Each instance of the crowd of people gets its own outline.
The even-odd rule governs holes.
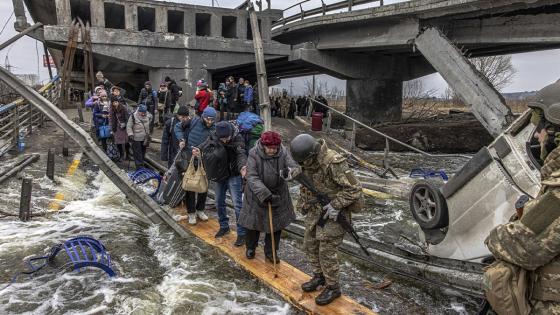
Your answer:
[[[326,142],[306,134],[297,137],[287,146],[278,132],[264,130],[263,122],[259,115],[258,96],[248,80],[229,77],[213,92],[204,79],[196,82],[196,92],[191,106],[178,104],[182,92],[174,80],[167,76],[156,91],[148,80],[140,91],[136,108],[129,106],[122,95],[123,91],[98,72],[96,87],[85,104],[93,110],[93,129],[100,144],[110,157],[116,161],[133,159],[137,168],[143,168],[146,151],[155,127],[162,128],[160,159],[167,162],[168,170],[163,179],[166,186],[173,172],[182,176],[180,187],[187,212],[187,223],[193,225],[209,219],[205,211],[208,189],[192,189],[184,184],[189,170],[202,171],[206,181],[212,182],[220,229],[215,234],[216,239],[230,233],[230,220],[226,208],[226,199],[229,194],[235,215],[236,234],[235,246],[245,246],[246,258],[254,259],[260,236],[264,232],[264,253],[267,261],[274,264],[281,263],[277,253],[282,232],[296,217],[287,183],[300,173],[307,174],[317,188],[333,199],[327,206],[320,205],[309,190],[302,189],[297,207],[306,215],[305,249],[315,277],[301,285],[304,291],[309,292],[325,287],[315,301],[321,305],[328,304],[341,295],[338,274],[337,247],[342,242],[344,231],[336,221],[339,213],[349,218],[351,210],[361,203],[361,187],[342,156],[327,148]],[[295,115],[307,115],[310,103],[306,98],[289,99],[285,90],[283,96],[271,100],[272,115],[293,119]],[[322,217],[331,220],[323,227],[316,226],[318,219]]]
[[[271,111],[271,117],[279,117],[289,119],[293,119],[297,116],[310,116],[311,112],[322,112],[323,117],[327,117],[329,113],[329,108],[318,103],[326,104],[328,107],[328,102],[322,95],[318,95],[315,99],[319,103],[309,101],[313,97],[310,95],[306,97],[301,95],[296,98],[288,96],[287,91],[283,89],[282,96],[270,97]]]

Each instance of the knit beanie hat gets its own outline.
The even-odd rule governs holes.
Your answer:
[[[282,141],[281,136],[279,133],[272,131],[267,131],[262,134],[260,139],[263,146],[278,146],[280,145]]]
[[[189,116],[189,110],[187,106],[183,105],[181,106],[180,106],[176,114],[178,115],[185,116]]]
[[[147,108],[146,105],[142,105],[138,106],[138,112],[147,112]]]
[[[204,118],[211,118],[215,119],[216,117],[216,110],[212,107],[208,107],[203,111],[202,116]]]
[[[232,126],[229,122],[225,121],[220,121],[220,122],[216,124],[216,136],[221,139],[222,138],[226,138],[230,136],[231,136],[233,130]]]

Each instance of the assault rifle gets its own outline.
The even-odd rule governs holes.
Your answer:
[[[293,178],[311,192],[318,203],[323,207],[329,204],[331,201],[327,194],[318,191],[313,184],[309,177],[308,177],[302,172]],[[345,231],[349,233],[367,256],[371,256],[367,250],[361,243],[358,235],[351,224],[340,211],[335,221],[339,223]],[[327,211],[323,210],[319,219],[317,225],[323,228],[328,221],[324,217]]]

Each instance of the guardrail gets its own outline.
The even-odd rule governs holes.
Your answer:
[[[285,25],[288,23],[296,21],[305,19],[305,17],[313,16],[318,14],[325,15],[330,12],[336,10],[344,9],[347,8],[350,12],[354,6],[376,2],[379,2],[380,7],[384,5],[384,0],[347,0],[334,3],[330,4],[325,4],[324,0],[321,0],[321,7],[311,9],[307,10],[304,10],[302,5],[312,0],[304,0],[283,10],[283,13],[289,10],[299,6],[300,12],[296,14],[283,18],[273,23],[272,26],[273,28],[279,26]]]
[[[430,158],[435,158],[439,159],[444,158],[458,158],[470,160],[471,156],[459,154],[432,154],[421,150],[417,148],[392,137],[365,124],[364,123],[349,116],[328,105],[308,97],[310,108],[308,114],[308,118],[311,114],[311,110],[313,107],[313,103],[323,106],[329,109],[330,113],[327,118],[326,127],[326,133],[330,135],[331,131],[330,125],[331,125],[332,114],[336,114],[342,116],[343,118],[352,122],[353,126],[351,140],[351,146],[350,151],[354,151],[355,147],[355,141],[357,129],[357,126],[364,128],[375,134],[384,138],[386,143],[384,151],[383,166],[384,169],[382,174],[377,174],[381,177],[386,178],[387,173],[391,173],[395,178],[399,178],[394,172],[389,164],[388,156],[390,152],[390,148],[389,143],[391,142],[397,144],[406,148],[413,152],[419,153],[423,156]]]
[[[25,137],[33,133],[34,130],[42,126],[45,120],[45,116],[22,98],[8,104],[0,106],[0,157],[19,143],[20,132]],[[41,88],[38,92],[52,102],[57,103],[59,97],[60,85],[61,84],[58,76]]]

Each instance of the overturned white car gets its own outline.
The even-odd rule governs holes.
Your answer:
[[[531,113],[530,109],[513,122],[511,126],[488,146],[481,149],[457,174],[441,187],[429,181],[419,181],[413,186],[410,196],[410,205],[412,213],[421,229],[420,236],[425,243],[429,254],[438,257],[479,262],[490,254],[483,242],[493,228],[508,221],[515,212],[515,203],[522,194],[535,198],[540,188],[540,145],[533,135],[537,127],[530,122]]]

